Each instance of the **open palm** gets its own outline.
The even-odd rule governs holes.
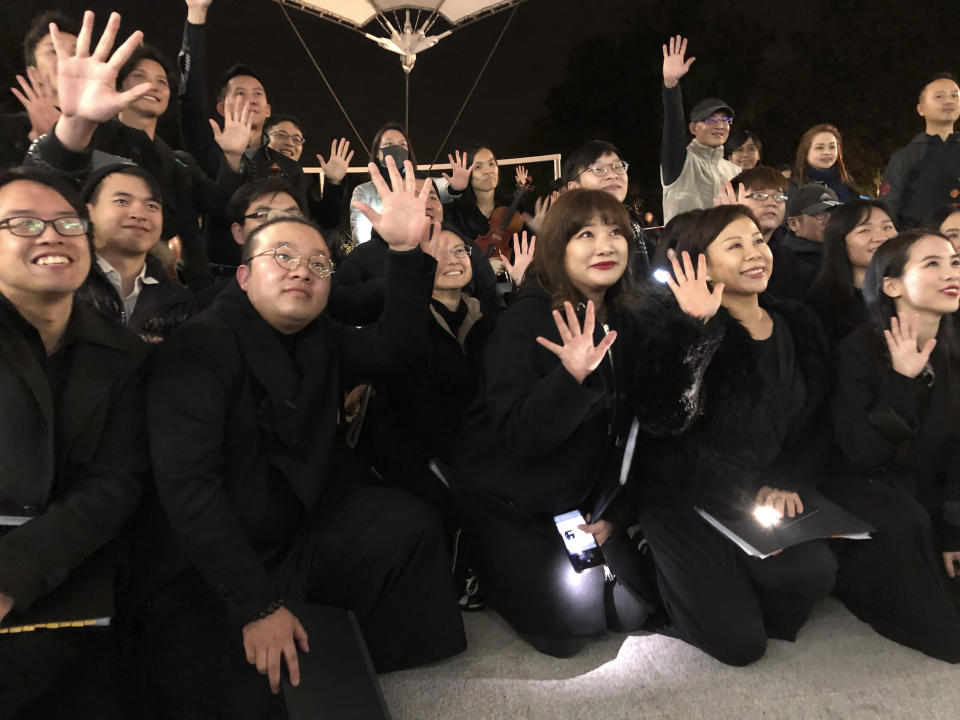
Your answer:
[[[616,339],[617,331],[609,331],[598,344],[594,345],[593,337],[595,326],[595,309],[592,300],[587,303],[582,332],[572,304],[568,300],[564,305],[566,321],[558,310],[553,310],[553,316],[563,344],[559,345],[541,337],[536,338],[538,343],[552,352],[560,359],[565,369],[580,383],[599,366],[605,355]]]
[[[388,244],[393,250],[408,250],[418,247],[430,233],[430,220],[426,215],[426,200],[433,186],[431,181],[426,181],[418,194],[415,189],[415,175],[411,161],[405,161],[405,177],[401,177],[393,157],[387,157],[386,166],[391,182],[390,188],[373,162],[368,165],[372,180],[377,189],[382,200],[382,208],[379,213],[365,203],[355,201],[353,205],[369,220],[376,231]]]

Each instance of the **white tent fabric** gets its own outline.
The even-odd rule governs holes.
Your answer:
[[[453,26],[479,16],[492,13],[514,4],[518,0],[496,0],[489,2],[478,0],[422,0],[418,2],[405,2],[398,0],[378,0],[374,2],[367,0],[279,0],[285,4],[322,15],[362,28],[377,18],[378,14],[391,13],[398,10],[417,10],[430,14],[437,13]]]

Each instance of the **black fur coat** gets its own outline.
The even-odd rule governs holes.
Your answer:
[[[782,316],[792,337],[798,369],[807,391],[802,408],[783,408],[777,393],[759,363],[754,341],[745,328],[722,307],[708,325],[721,339],[704,373],[698,397],[690,400],[698,406],[699,415],[680,433],[644,438],[632,465],[630,481],[643,504],[674,506],[692,504],[721,512],[751,503],[758,489],[764,485],[800,491],[817,485],[829,447],[829,426],[824,403],[829,375],[828,351],[822,329],[811,311],[799,303],[779,302],[762,295],[761,306]]]

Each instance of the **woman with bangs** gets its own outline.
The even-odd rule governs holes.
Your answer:
[[[822,267],[805,300],[817,316],[826,334],[829,347],[833,351],[844,338],[866,320],[867,312],[862,293],[862,287],[868,265],[877,249],[887,240],[897,234],[897,230],[884,204],[876,200],[856,200],[833,209],[824,231]]]
[[[827,495],[877,528],[869,542],[841,543],[836,549],[839,565],[836,592],[852,612],[888,638],[948,662],[960,663],[960,618],[957,613],[960,570],[960,441],[957,430],[960,407],[960,378],[956,367],[960,350],[952,317],[960,305],[960,257],[947,237],[936,231],[909,230],[885,242],[875,253],[864,278],[863,293],[870,318],[839,345],[836,360],[836,385],[833,398],[833,433],[838,450],[836,480],[823,489]]]
[[[624,524],[618,520],[625,494],[619,493],[622,457],[633,417],[647,433],[674,431],[688,422],[693,408],[684,400],[693,385],[705,332],[703,324],[660,299],[636,294],[628,271],[630,224],[625,208],[610,193],[576,188],[562,195],[547,215],[538,237],[536,253],[518,298],[508,310],[488,343],[478,399],[467,413],[451,472],[451,483],[471,548],[471,560],[486,599],[533,647],[552,656],[569,657],[606,629],[637,630],[647,617],[656,594],[644,582],[637,545],[628,545]],[[607,582],[607,573],[597,566],[576,573],[552,518],[576,509],[587,519],[582,529],[594,535],[616,580]]]
[[[679,299],[684,292],[697,299],[698,315],[717,343],[698,388],[701,411],[683,432],[646,440],[633,464],[631,481],[640,489],[639,521],[653,558],[671,632],[727,664],[746,665],[764,655],[768,637],[793,641],[815,604],[831,590],[836,566],[825,542],[806,542],[764,559],[752,558],[710,526],[695,510],[700,507],[719,517],[750,512],[759,504],[774,507],[782,517],[802,514],[804,497],[819,472],[829,438],[818,421],[825,396],[826,348],[819,325],[808,309],[798,303],[776,302],[764,294],[772,267],[772,254],[753,214],[743,205],[724,205],[712,209],[691,211],[681,227],[668,234],[674,247],[662,245],[657,251],[674,272],[666,281]]]
[[[840,202],[845,203],[855,200],[860,196],[860,192],[845,165],[841,135],[838,129],[831,124],[823,123],[811,127],[801,136],[791,176],[791,190],[812,183],[820,183],[832,189]]]

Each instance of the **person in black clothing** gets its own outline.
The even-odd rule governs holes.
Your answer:
[[[306,140],[302,129],[303,125],[295,116],[287,114],[277,114],[268,116],[263,125],[263,133],[268,139],[268,145],[271,149],[299,162],[303,149]]]
[[[681,313],[670,314],[659,300],[641,301],[631,292],[632,278],[628,270],[630,226],[625,208],[607,192],[576,189],[562,194],[547,214],[529,277],[488,344],[478,398],[467,412],[449,477],[485,598],[521,636],[542,652],[561,657],[571,656],[608,627],[624,630],[637,629],[654,606],[656,591],[644,583],[640,555],[616,519],[621,458],[633,415],[647,432],[666,432],[683,426],[695,408],[680,400],[695,382],[703,324]],[[589,521],[580,529],[594,534],[618,582],[608,584],[600,567],[575,573],[552,517],[578,508]]]
[[[724,145],[724,157],[740,167],[745,171],[759,166],[762,162],[763,145],[759,137],[750,130],[739,130],[731,133]]]
[[[331,168],[323,167],[327,172],[322,195],[310,190],[305,176],[298,162],[284,154],[270,149],[263,141],[263,126],[271,111],[264,84],[254,69],[237,63],[226,71],[218,91],[216,109],[226,122],[239,113],[250,120],[242,141],[240,160],[243,182],[272,177],[285,178],[293,189],[298,203],[325,229],[337,227],[346,209],[346,196],[342,182],[346,172],[346,153],[330,158]],[[221,134],[212,128],[207,87],[206,38],[206,19],[212,0],[186,0],[187,16],[182,46],[178,56],[181,72],[180,96],[181,106],[181,127],[185,146],[209,177],[217,177],[224,163]],[[221,211],[208,215],[208,252],[211,262],[233,266],[238,265],[239,255]]]
[[[624,204],[630,216],[633,244],[633,252],[637,255],[631,262],[636,279],[641,281],[649,278],[655,245],[646,236],[642,220],[631,206],[625,203],[628,191],[629,179],[627,175],[629,164],[621,159],[619,150],[613,144],[600,140],[591,140],[582,145],[569,155],[564,163],[562,178],[564,186],[568,189],[580,188],[597,189],[608,192],[620,202]]]
[[[820,327],[808,309],[796,303],[778,303],[763,294],[770,274],[771,255],[752,213],[741,205],[724,205],[713,209],[693,211],[674,248],[666,249],[672,269],[671,289],[713,285],[713,296],[700,288],[703,310],[694,314],[709,320],[706,324],[717,344],[691,402],[698,402],[703,409],[681,433],[644,440],[633,463],[631,483],[639,490],[639,523],[653,556],[665,609],[675,634],[725,663],[746,666],[764,654],[768,636],[793,641],[815,604],[831,590],[836,566],[825,542],[805,542],[762,560],[750,557],[710,526],[696,511],[697,506],[719,516],[753,511],[756,505],[769,505],[790,518],[802,511],[803,495],[820,471],[829,439],[820,416],[826,391],[827,351]],[[700,256],[696,272],[691,258]]]
[[[960,472],[957,427],[960,393],[957,366],[958,343],[952,317],[960,304],[960,259],[951,243],[938,232],[912,230],[888,240],[877,249],[864,277],[863,292],[870,319],[841,343],[836,354],[836,384],[833,397],[833,433],[838,449],[833,481],[822,492],[877,528],[868,542],[838,543],[836,550],[839,566],[836,593],[858,617],[888,638],[945,661],[960,663],[960,622],[957,580],[960,563]]]
[[[92,224],[95,259],[90,275],[77,293],[78,297],[118,323],[127,326],[148,343],[160,343],[172,330],[196,311],[196,301],[189,291],[166,276],[159,260],[148,253],[160,240],[163,212],[160,186],[154,177],[138,166],[130,164],[115,164],[95,170],[84,187],[83,198],[87,204]]]
[[[148,394],[148,424],[156,488],[170,526],[155,533],[154,555],[143,559],[152,569],[138,636],[148,688],[147,705],[155,713],[197,710],[222,718],[283,718],[280,690],[281,654],[293,685],[300,683],[297,652],[324,652],[323,638],[308,638],[296,617],[283,605],[286,600],[330,605],[355,611],[375,668],[381,672],[444,659],[466,646],[440,523],[424,503],[399,491],[364,486],[369,471],[346,448],[336,428],[343,382],[348,375],[373,377],[415,356],[426,341],[428,300],[437,264],[418,248],[422,239],[431,252],[422,194],[414,194],[412,180],[404,184],[391,160],[392,192],[372,168],[385,204],[383,212],[370,218],[390,246],[386,311],[378,324],[363,331],[331,323],[322,314],[329,293],[330,253],[318,228],[304,218],[282,217],[267,222],[248,236],[236,283],[222,293],[213,306],[185,323],[160,349]]]
[[[822,267],[807,296],[806,302],[818,317],[825,332],[831,352],[836,349],[840,341],[866,320],[867,313],[861,290],[868,265],[877,249],[887,240],[898,233],[883,203],[875,200],[856,200],[832,209],[824,233]]]
[[[110,568],[118,558],[116,539],[141,498],[147,462],[141,385],[146,346],[73,297],[88,273],[92,255],[84,204],[68,184],[31,168],[15,168],[0,176],[0,395],[3,399],[0,436],[0,507],[6,519],[0,522],[0,626],[26,623],[22,614],[43,604],[55,590],[74,601],[73,591],[100,595],[103,589],[83,583],[83,575],[97,583],[104,565],[111,592]],[[116,627],[61,629],[0,635],[0,707],[7,720],[53,718],[120,720],[129,717],[123,697]],[[9,524],[17,516],[26,522]]]
[[[924,132],[915,136],[909,144],[893,153],[883,175],[883,182],[880,192],[899,228],[908,229],[917,226],[934,210],[956,198],[960,188],[960,135],[954,131],[960,112],[960,89],[954,76],[949,73],[941,73],[928,80],[919,93],[917,112],[925,122]]]
[[[823,237],[830,211],[841,204],[831,189],[817,183],[813,183],[796,189],[789,195],[786,206],[787,230],[783,235],[779,246],[783,251],[783,272],[777,272],[777,288],[780,293],[779,298],[785,300],[803,300],[820,271],[823,260]]]
[[[832,190],[840,202],[848,202],[858,198],[860,193],[846,168],[841,137],[837,128],[829,124],[818,124],[807,130],[800,138],[790,182],[790,195],[798,187],[814,183],[824,185]]]
[[[107,57],[83,58],[70,55],[56,34],[60,70],[66,62],[76,71],[87,73],[59,80],[59,96],[63,114],[53,130],[31,146],[27,161],[65,173],[80,187],[93,167],[124,160],[134,162],[150,172],[160,182],[164,212],[163,240],[178,236],[183,246],[183,257],[191,283],[202,285],[208,277],[207,258],[198,226],[198,212],[220,212],[242,180],[239,170],[246,132],[239,116],[230,118],[219,137],[223,147],[217,146],[224,161],[216,182],[209,180],[190,156],[178,155],[156,134],[158,120],[168,109],[172,82],[164,57],[148,46],[131,46],[125,43],[113,56],[124,60],[116,77],[116,93],[109,93],[101,79],[90,75],[91,67],[80,64],[86,61],[105,61]],[[89,95],[96,103],[80,106],[81,98],[95,85],[98,91]],[[113,15],[107,31],[116,34],[114,22],[119,23],[119,16]],[[93,16],[88,12],[83,25],[92,27]]]
[[[48,26],[53,22],[59,26],[64,43],[72,50],[76,43],[77,24],[58,12],[44,12],[32,20],[23,41],[23,46],[26,76],[15,76],[20,88],[10,89],[24,107],[24,112],[0,116],[0,168],[18,165],[23,161],[30,143],[51,129],[59,116],[57,88],[57,59]]]
[[[375,229],[369,240],[357,246],[341,263],[334,278],[329,310],[332,317],[342,322],[354,325],[366,325],[376,321],[384,307],[384,282],[388,247],[386,242],[376,234]],[[471,253],[472,278],[467,291],[479,300],[483,314],[494,317],[502,311],[502,303],[497,293],[497,281],[491,265],[471,240],[467,240]],[[443,223],[445,216],[444,208],[435,189],[431,187],[428,192],[425,212],[430,221]],[[415,182],[418,190],[433,182],[419,177]]]

